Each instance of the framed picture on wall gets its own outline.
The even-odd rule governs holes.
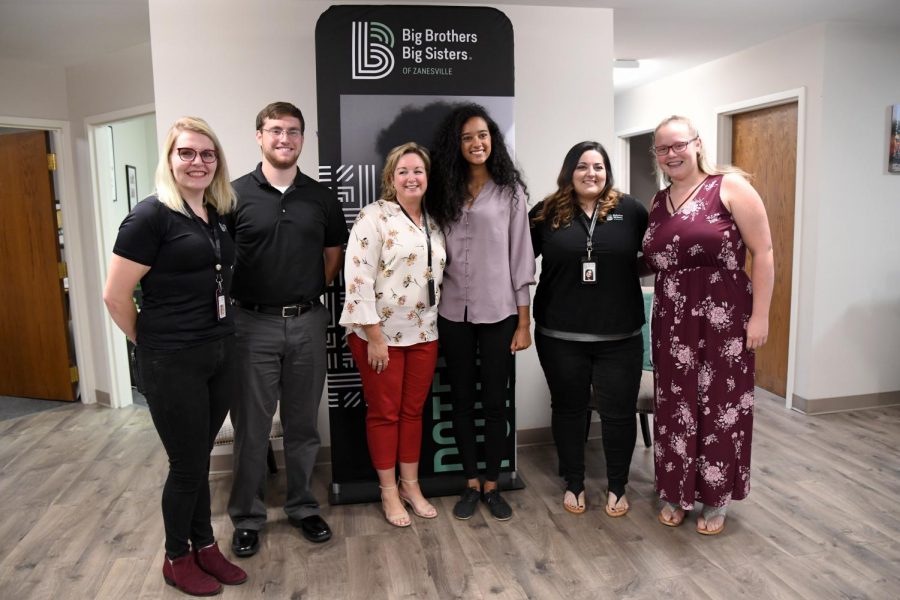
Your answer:
[[[126,175],[126,183],[129,213],[138,202],[138,193],[137,182],[136,167],[131,165],[125,165]]]
[[[891,131],[889,147],[889,159],[888,168],[889,172],[900,174],[900,104],[893,105],[891,121]]]

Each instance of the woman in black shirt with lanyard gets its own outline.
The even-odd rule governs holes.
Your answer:
[[[156,193],[137,204],[119,227],[103,298],[115,323],[136,346],[137,361],[152,419],[169,458],[169,471],[163,491],[162,508],[166,537],[163,575],[166,582],[191,595],[211,595],[221,591],[221,584],[240,584],[248,578],[245,572],[225,559],[217,547],[211,524],[209,477],[209,455],[219,428],[239,391],[233,348],[233,323],[228,298],[234,254],[233,243],[219,216],[232,210],[236,201],[219,141],[206,122],[196,117],[183,117],[170,127],[156,171]],[[143,292],[143,308],[138,315],[131,295],[139,281]]]
[[[560,474],[565,480],[564,509],[578,515],[586,509],[584,482],[585,472],[584,443],[592,386],[599,398],[603,445],[607,466],[608,488],[605,511],[611,517],[623,516],[630,509],[624,493],[636,436],[635,408],[640,381],[643,349],[641,331],[645,318],[636,260],[647,225],[647,211],[637,200],[614,189],[608,154],[598,142],[577,143],[565,156],[557,181],[558,189],[530,211],[534,255],[544,257],[534,302],[535,346],[551,392],[552,430],[558,453]]]

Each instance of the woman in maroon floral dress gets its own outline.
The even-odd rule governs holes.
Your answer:
[[[741,171],[734,168],[712,168],[706,161],[702,142],[694,125],[684,117],[672,116],[655,129],[654,146],[658,167],[670,185],[653,198],[643,250],[651,268],[657,273],[652,324],[652,352],[655,369],[655,458],[656,488],[664,504],[658,518],[663,525],[679,526],[696,501],[705,506],[697,521],[697,532],[715,536],[724,529],[726,509],[731,500],[742,500],[749,491],[750,457],[754,395],[754,351],[765,343],[768,331],[768,315],[774,279],[774,264],[768,220],[762,200]],[[748,248],[753,259],[749,278],[743,269]]]

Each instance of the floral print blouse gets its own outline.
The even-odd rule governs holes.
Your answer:
[[[396,202],[381,199],[361,209],[350,233],[344,265],[345,297],[339,323],[363,339],[367,339],[362,325],[379,324],[389,346],[407,346],[437,340],[437,306],[446,258],[445,238],[441,230],[429,219],[432,258],[429,270],[425,232],[407,217]],[[427,280],[434,279],[436,301],[434,305],[429,305]]]

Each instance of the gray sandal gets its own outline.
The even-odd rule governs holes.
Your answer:
[[[664,505],[658,514],[658,521],[662,524],[668,527],[679,527],[685,520],[687,511],[678,504],[664,501]],[[663,515],[663,510],[668,507],[672,512],[673,519],[671,520],[666,519]],[[681,519],[678,520],[674,519],[678,511],[682,511]]]
[[[709,520],[718,517],[725,517],[727,512],[728,505],[725,505],[718,507],[709,506],[705,505],[702,512],[702,516],[705,525],[708,524]],[[721,525],[718,529],[713,530],[697,527],[697,532],[703,535],[711,536],[720,534],[725,529],[725,522],[724,519]]]

